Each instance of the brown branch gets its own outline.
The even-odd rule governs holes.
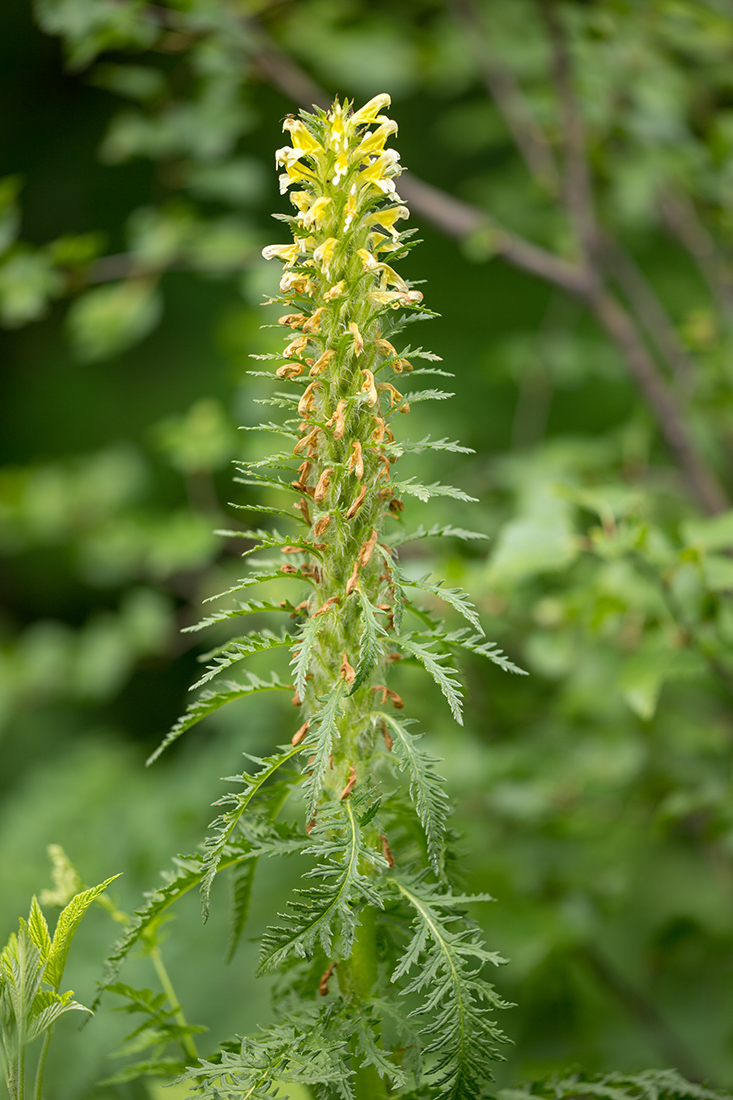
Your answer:
[[[588,298],[589,305],[597,320],[625,357],[631,373],[655,415],[661,433],[685,474],[689,486],[705,511],[713,515],[729,507],[726,494],[692,439],[683,415],[660,373],[655,362],[641,339],[631,318],[610,292],[600,288]]]
[[[533,179],[545,190],[554,194],[559,189],[560,177],[552,150],[543,131],[534,118],[519,84],[514,75],[493,52],[480,14],[473,0],[452,0],[452,5],[457,19],[466,29],[469,48],[473,50],[485,87],[495,103]]]
[[[503,256],[508,262],[587,301],[596,318],[625,357],[631,373],[655,415],[660,429],[703,508],[711,514],[727,508],[727,497],[691,437],[681,413],[627,312],[599,284],[594,271],[586,263],[583,268],[496,225],[488,214],[410,174],[400,180],[400,190],[412,206],[451,237],[463,237],[482,231],[486,232],[492,253]],[[564,38],[551,0],[540,0],[555,44],[556,77],[566,116],[569,182],[567,200],[572,213],[582,227],[581,240],[587,262],[592,256],[596,235],[582,124],[570,83],[570,69]],[[269,83],[307,110],[315,104],[328,106],[331,98],[266,34],[255,20],[249,19],[248,25],[257,45],[253,57]]]
[[[662,197],[661,206],[663,217],[671,232],[691,255],[698,267],[721,311],[729,317],[733,314],[733,274],[719,250],[715,241],[701,221],[694,205],[687,195],[670,193]]]
[[[501,227],[485,212],[427,183],[410,172],[400,178],[399,187],[403,196],[415,210],[423,214],[434,224],[450,236],[460,238],[485,232],[487,240],[487,254],[500,255],[517,267],[582,297],[590,292],[586,273],[575,264]]]
[[[539,5],[547,30],[552,52],[552,66],[562,119],[562,130],[565,149],[564,178],[565,205],[576,231],[584,262],[589,266],[589,278],[597,279],[599,274],[591,269],[597,248],[598,238],[590,173],[588,163],[583,119],[573,84],[572,64],[556,0],[539,0]]]
[[[589,947],[578,948],[578,955],[590,968],[598,980],[610,990],[624,1006],[629,1013],[646,1030],[654,1044],[667,1062],[689,1080],[697,1082],[709,1079],[710,1075],[704,1071],[684,1042],[669,1025],[653,1003],[632,985],[594,949]]]
[[[603,259],[613,279],[625,297],[629,307],[648,336],[686,391],[690,391],[694,385],[695,365],[680,341],[674,326],[654,289],[634,259],[625,249],[609,236],[604,235],[602,241]]]

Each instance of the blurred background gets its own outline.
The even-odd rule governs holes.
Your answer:
[[[241,752],[266,752],[282,740],[287,711],[266,696],[230,708],[189,733],[148,772],[143,761],[185,707],[198,653],[215,643],[179,630],[198,619],[200,601],[240,575],[236,550],[213,531],[248,524],[229,503],[281,503],[232,481],[232,459],[264,455],[270,441],[238,427],[259,423],[268,383],[248,376],[249,355],[281,346],[260,303],[278,278],[259,251],[287,234],[269,214],[290,209],[278,191],[273,159],[284,115],[337,94],[361,101],[388,90],[405,174],[401,191],[423,242],[401,266],[440,316],[414,340],[442,355],[456,395],[448,404],[415,406],[403,430],[458,439],[477,453],[421,460],[420,479],[456,483],[480,502],[410,503],[406,525],[452,523],[484,533],[489,541],[425,540],[404,551],[405,566],[419,576],[429,570],[472,592],[488,635],[532,675],[526,679],[467,663],[467,726],[458,730],[439,696],[401,669],[395,685],[427,732],[456,805],[467,884],[498,899],[479,915],[490,945],[512,961],[496,975],[501,995],[516,1004],[501,1021],[514,1043],[497,1072],[498,1087],[553,1072],[675,1066],[692,1079],[733,1087],[732,500],[733,5],[726,0],[539,2],[532,0],[172,0],[7,0],[0,8],[0,844],[0,940],[50,879],[46,845],[61,843],[89,884],[122,870],[115,897],[131,911],[177,852],[191,851],[202,839],[224,776],[241,769]],[[268,983],[253,984],[254,941],[224,965],[228,899],[224,881],[205,929],[193,897],[181,906],[165,958],[190,1021],[210,1027],[212,1044],[270,1018]],[[50,1096],[157,1097],[152,1084],[97,1085],[125,1065],[108,1057],[126,1030],[110,994],[81,1037],[66,1019],[47,1076]],[[102,910],[90,914],[72,953],[68,981],[87,1004],[115,928]],[[287,871],[263,868],[248,933],[255,939],[288,889]],[[149,982],[149,959],[130,963],[123,980]]]

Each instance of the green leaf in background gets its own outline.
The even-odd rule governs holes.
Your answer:
[[[73,303],[68,315],[68,330],[74,352],[84,361],[100,360],[124,351],[141,341],[157,324],[162,314],[162,298],[154,282],[141,278],[94,288],[86,292]]]

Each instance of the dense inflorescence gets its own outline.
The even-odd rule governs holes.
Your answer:
[[[287,343],[281,354],[260,356],[287,387],[269,400],[286,411],[283,422],[261,426],[287,440],[289,449],[244,467],[241,481],[293,495],[293,511],[262,507],[297,521],[296,536],[265,530],[240,532],[277,559],[260,560],[227,596],[279,578],[295,581],[301,596],[291,602],[241,601],[208,617],[194,629],[251,614],[284,613],[296,624],[289,631],[252,631],[215,650],[197,687],[207,685],[160,747],[230,700],[265,690],[288,690],[297,713],[286,743],[235,780],[241,789],[226,797],[201,854],[183,861],[134,919],[110,960],[107,984],[134,943],[180,893],[200,884],[206,916],[212,880],[225,867],[233,868],[235,905],[232,952],[244,928],[257,858],[300,852],[312,863],[288,908],[262,938],[260,971],[281,970],[278,989],[281,1023],[187,1070],[187,1078],[205,1096],[274,1096],[278,1083],[299,1081],[323,1097],[374,1098],[390,1095],[472,1098],[482,1096],[502,1037],[491,1017],[502,1003],[482,975],[484,965],[502,961],[484,947],[465,907],[484,898],[452,893],[446,856],[447,795],[400,697],[387,681],[396,660],[420,665],[432,676],[461,722],[461,683],[449,659],[457,646],[481,654],[509,671],[519,671],[483,636],[476,612],[463,592],[402,574],[395,547],[409,539],[431,536],[479,537],[455,527],[420,528],[407,535],[402,526],[403,496],[472,498],[448,486],[395,480],[394,464],[406,451],[467,450],[446,440],[405,443],[392,430],[414,401],[450,397],[435,389],[407,392],[403,380],[422,374],[444,375],[429,352],[391,342],[409,322],[431,315],[417,292],[391,265],[409,249],[411,233],[396,229],[408,213],[395,190],[399,156],[385,145],[397,125],[380,113],[390,99],[382,94],[354,113],[349,103],[284,121],[293,143],[276,151],[282,192],[289,192],[296,214],[278,216],[292,227],[293,243],[269,245],[263,254],[284,264],[278,296]],[[292,683],[253,676],[221,682],[219,675],[253,653],[290,648]],[[469,625],[450,631],[407,595],[408,588],[438,596],[462,615]],[[299,826],[282,808],[304,800]]]

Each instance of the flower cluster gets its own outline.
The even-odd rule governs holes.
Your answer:
[[[395,608],[389,556],[377,543],[385,512],[399,513],[402,505],[391,484],[391,470],[399,453],[390,424],[392,416],[409,412],[409,403],[394,383],[413,368],[386,337],[395,325],[394,310],[421,311],[422,296],[386,261],[405,254],[407,241],[395,225],[409,214],[396,191],[395,181],[400,172],[399,153],[384,146],[398,125],[380,112],[390,101],[383,93],[352,114],[349,105],[336,102],[331,111],[284,120],[293,144],[276,151],[276,165],[285,168],[280,177],[281,192],[288,192],[297,213],[289,217],[294,243],[267,245],[262,255],[283,261],[279,300],[287,309],[278,322],[292,332],[275,375],[299,384],[297,438],[293,450],[300,463],[293,486],[300,496],[297,506],[310,528],[310,548],[318,560],[299,569],[309,571],[314,590],[305,608],[311,621],[322,617],[318,662],[309,671],[307,693],[314,704],[333,686],[334,673],[354,689],[359,656],[353,652],[354,638],[340,606],[356,592],[369,601],[383,633],[394,625]],[[372,694],[368,684],[357,702],[362,713],[368,712]],[[347,778],[358,765],[353,758],[343,762]],[[295,737],[305,739],[305,723]]]

